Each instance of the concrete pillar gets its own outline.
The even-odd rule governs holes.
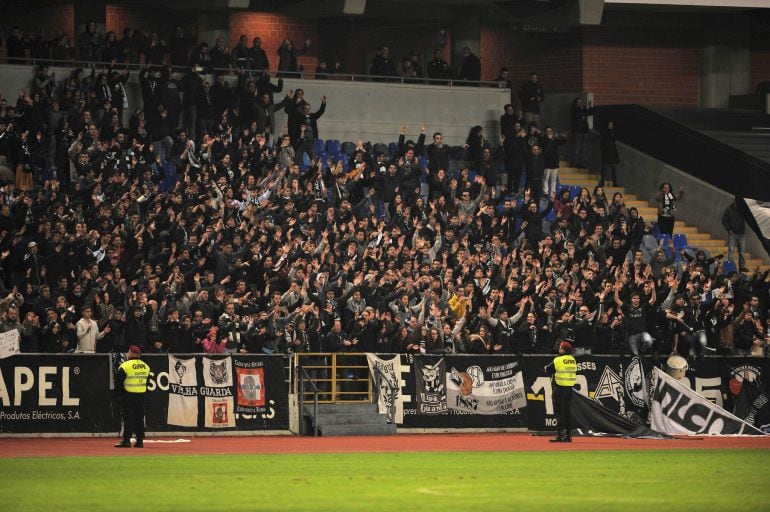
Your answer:
[[[463,58],[461,54],[463,48],[467,46],[473,53],[481,59],[480,50],[481,24],[481,9],[476,7],[464,9],[458,9],[458,15],[452,25],[451,35],[452,39],[451,52],[452,50],[451,63],[452,69],[456,71],[461,66]]]
[[[746,16],[739,14],[727,16],[721,16],[708,24],[706,29],[707,41],[701,52],[700,107],[717,108],[728,108],[730,95],[750,94],[751,75],[750,70],[750,21]]]
[[[230,47],[230,16],[229,11],[225,10],[219,11],[199,12],[197,25],[198,35],[198,41],[205,42],[212,46],[215,44],[216,39],[220,36],[224,37],[226,46]]]

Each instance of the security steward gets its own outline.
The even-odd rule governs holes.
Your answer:
[[[562,341],[559,346],[559,354],[550,364],[545,367],[546,371],[550,370],[552,374],[557,421],[557,436],[549,442],[572,442],[571,436],[572,426],[572,414],[571,409],[573,393],[572,389],[576,382],[577,364],[575,359],[572,355],[572,345],[566,341]]]
[[[140,359],[142,350],[136,345],[130,345],[128,353],[128,360],[121,365],[117,372],[117,383],[118,399],[121,405],[123,424],[123,441],[114,446],[120,448],[131,448],[130,438],[133,432],[136,436],[135,448],[142,448],[145,430],[144,423],[144,401],[150,369],[148,365]]]

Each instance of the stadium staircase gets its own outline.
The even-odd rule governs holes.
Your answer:
[[[691,226],[680,220],[676,220],[673,234],[682,234],[686,236],[688,247],[702,249],[712,256],[720,254],[727,255],[727,244],[726,240],[716,237],[709,233],[700,232],[697,227]],[[561,161],[559,171],[559,181],[561,185],[585,187],[592,192],[599,181],[600,175],[597,171],[572,167],[567,162]],[[627,208],[636,207],[641,217],[646,221],[657,221],[657,207],[654,200],[647,201],[634,194],[628,192],[622,187],[604,187],[605,194],[610,200],[616,191],[622,193]],[[770,266],[764,260],[757,258],[746,251],[745,255],[747,268],[752,271],[758,266],[765,270],[770,269]]]
[[[338,403],[334,404],[319,404],[317,422],[320,436],[354,436],[377,435],[389,435],[396,434],[396,425],[388,422],[386,415],[378,413],[378,407],[376,403]],[[304,420],[306,424],[306,432],[312,433],[312,404],[304,407]]]

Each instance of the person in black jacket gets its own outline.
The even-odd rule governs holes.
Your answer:
[[[261,47],[262,41],[260,37],[255,37],[253,40],[253,46],[249,50],[252,65],[252,69],[261,72],[269,70],[269,59],[264,49]]]
[[[144,349],[148,346],[148,330],[147,321],[142,307],[135,306],[129,314],[126,326],[125,336],[126,342]]]
[[[553,207],[553,201],[554,197],[551,197],[548,206],[542,211],[538,212],[538,202],[532,201],[528,204],[526,209],[522,209],[521,213],[522,223],[521,228],[524,232],[527,239],[535,246],[544,238],[544,231],[542,225],[542,221],[550,212]]]
[[[467,46],[462,49],[463,62],[457,76],[457,80],[465,80],[469,82],[461,85],[474,86],[479,86],[478,82],[481,78],[481,64],[480,60]]]
[[[395,64],[389,56],[389,46],[383,46],[378,49],[376,56],[372,60],[370,66],[370,75],[377,77],[388,77],[397,75]],[[375,81],[380,81],[383,79],[375,79]]]
[[[525,165],[527,180],[527,185],[531,190],[534,202],[538,202],[544,189],[543,184],[543,179],[545,171],[545,160],[542,154],[542,149],[539,145],[531,146],[530,153],[526,158]]]
[[[533,71],[530,75],[530,80],[524,83],[521,87],[519,95],[523,111],[525,115],[525,119],[526,125],[534,121],[538,126],[540,123],[540,105],[545,98],[542,86],[539,82],[538,73]]]
[[[434,58],[427,65],[427,76],[431,81],[430,83],[439,85],[447,83],[443,80],[449,79],[451,75],[450,66],[442,57],[442,53],[440,49],[436,49],[434,52]],[[435,82],[432,80],[439,80]]]
[[[619,162],[619,157],[616,142],[615,126],[613,121],[609,121],[605,129],[601,130],[601,146],[602,168],[601,177],[599,182],[599,186],[603,186],[608,179],[611,179],[615,188],[620,186],[617,180],[617,165]]]
[[[445,171],[449,171],[449,148],[443,144],[443,136],[441,132],[435,132],[433,135],[433,143],[427,146],[426,150],[428,158],[428,168],[431,175],[435,175],[439,169],[443,169]]]
[[[321,106],[316,112],[311,112],[311,105],[305,102],[302,114],[299,117],[299,131],[292,139],[295,143],[295,148],[297,156],[301,159],[303,152],[307,152],[311,159],[315,156],[314,143],[313,141],[319,137],[318,126],[317,120],[324,114],[326,106],[326,96],[323,96]]]
[[[162,324],[161,329],[161,339],[163,339],[169,353],[193,353],[192,338],[184,334],[182,326],[179,320],[179,311],[175,309],[171,309],[167,314],[167,321]]]
[[[197,119],[198,116],[197,107],[202,92],[203,86],[202,67],[195,65],[184,76],[181,81],[181,89],[183,93],[182,105],[184,114],[183,117],[183,125],[188,134],[193,137],[196,135]]]
[[[573,140],[573,145],[571,158],[571,162],[573,166],[581,169],[585,168],[584,161],[584,151],[586,140],[589,130],[588,117],[592,115],[594,111],[591,101],[586,108],[582,98],[578,97],[573,102],[571,110],[571,116]]]
[[[213,134],[214,122],[214,105],[210,85],[207,81],[203,81],[200,92],[195,100],[196,112],[196,130],[194,133],[196,140],[200,140],[204,133]]]

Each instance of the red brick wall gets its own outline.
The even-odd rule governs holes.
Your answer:
[[[755,91],[758,84],[764,81],[770,81],[770,50],[765,50],[763,51],[752,51],[751,56],[751,92]]]
[[[170,12],[160,7],[151,9],[135,6],[119,4],[106,4],[106,32],[114,31],[119,40],[122,36],[123,29],[132,28],[138,29],[145,33],[154,31],[162,39],[167,41],[171,34],[173,27],[178,24],[182,26],[187,30],[198,23],[194,13],[176,17]]]
[[[509,68],[509,78],[515,88],[527,80],[531,71],[538,71],[540,79],[546,89],[552,91],[578,91],[582,89],[581,54],[581,42],[579,33],[559,34],[517,33],[505,26],[482,25],[481,40],[482,80],[492,80],[497,77],[501,67]]]
[[[304,66],[306,71],[314,72],[318,59],[318,27],[315,21],[303,19],[296,19],[277,14],[235,11],[231,11],[230,16],[230,36],[229,47],[233,48],[237,44],[239,36],[245,34],[248,38],[250,47],[254,37],[259,36],[262,40],[262,48],[266,51],[271,64],[271,68],[276,69],[279,61],[277,51],[285,38],[292,39],[296,47],[301,48],[307,38],[311,38],[311,47],[308,53],[298,58],[299,63]]]
[[[770,33],[765,32],[756,32],[752,33],[751,61],[751,92],[754,92],[759,82],[766,81],[770,81]]]
[[[686,106],[695,107],[699,106],[700,59],[701,49],[698,42],[700,34],[696,31],[636,29],[603,27],[599,29],[585,29],[583,49],[583,89],[594,93],[595,104],[630,103],[663,106]]]
[[[36,16],[34,21],[46,30],[47,37],[50,37],[60,32],[64,32],[68,37],[71,45],[75,38],[75,13],[74,4],[63,4],[45,8],[42,20]]]

